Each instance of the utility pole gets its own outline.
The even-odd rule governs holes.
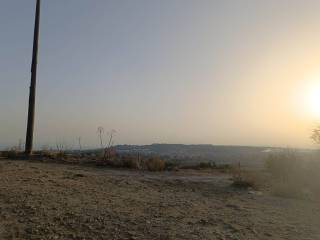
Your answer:
[[[38,51],[39,34],[40,20],[40,8],[41,0],[37,0],[36,5],[35,23],[34,32],[33,53],[32,59],[31,74],[31,80],[29,98],[28,119],[27,126],[26,141],[25,150],[25,154],[29,156],[31,155],[33,146],[33,140],[34,124],[35,108],[36,86],[37,71]]]

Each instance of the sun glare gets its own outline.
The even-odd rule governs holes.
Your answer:
[[[315,83],[312,87],[311,85],[307,93],[307,104],[308,110],[313,116],[314,117],[320,118],[320,83],[316,84]]]

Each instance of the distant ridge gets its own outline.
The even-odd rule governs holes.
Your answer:
[[[269,152],[282,150],[283,148],[266,147],[244,146],[217,145],[203,144],[189,144],[191,145],[183,144],[152,144],[150,145],[119,145],[115,146],[116,150],[121,152],[122,151],[136,151],[140,152],[140,151],[153,153],[163,155],[163,154],[167,155],[178,154],[197,155],[210,154],[208,155],[226,152],[230,153],[233,152],[241,153],[254,152],[259,152],[268,151]]]
[[[159,144],[146,145],[117,145],[113,148],[120,154],[130,154],[153,155],[161,156],[169,160],[177,161],[183,164],[188,164],[198,162],[232,163],[238,163],[240,162],[245,165],[261,165],[270,153],[285,150],[284,148],[271,147],[239,146],[218,145],[202,144]],[[101,151],[101,149],[94,150],[88,150],[93,152],[97,151]]]

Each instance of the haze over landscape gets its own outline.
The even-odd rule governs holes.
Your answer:
[[[86,147],[95,147],[99,144],[96,131],[98,126],[117,130],[115,144],[134,144],[167,143],[278,146],[313,147],[310,134],[320,117],[318,102],[320,94],[320,35],[318,29],[320,18],[318,12],[320,1],[284,0],[257,1],[167,0],[155,1],[141,0],[131,1],[79,0],[57,1],[46,1],[42,8],[42,20],[41,24],[35,138],[35,145],[39,146],[61,142],[71,145],[81,136]],[[1,77],[0,100],[0,146],[12,146],[25,136],[32,39],[35,6],[28,1],[5,1],[0,7],[1,49],[0,67]]]
[[[312,0],[120,0],[54,0],[5,0],[0,2],[0,70],[1,76],[0,101],[0,239],[17,240],[33,239],[140,240],[317,240],[320,236],[320,46],[320,1]]]

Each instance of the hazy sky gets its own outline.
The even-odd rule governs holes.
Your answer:
[[[80,135],[85,146],[98,146],[97,126],[117,130],[116,143],[141,144],[156,143],[200,143],[237,145],[310,146],[309,133],[317,123],[316,109],[312,109],[307,102],[310,87],[320,86],[320,1],[302,0],[157,0],[42,0],[42,7],[35,134],[36,146],[61,142],[72,146]],[[28,92],[29,88],[35,1],[31,0],[1,0],[0,5],[0,71],[1,75],[0,100],[0,145],[12,145],[25,138]]]

